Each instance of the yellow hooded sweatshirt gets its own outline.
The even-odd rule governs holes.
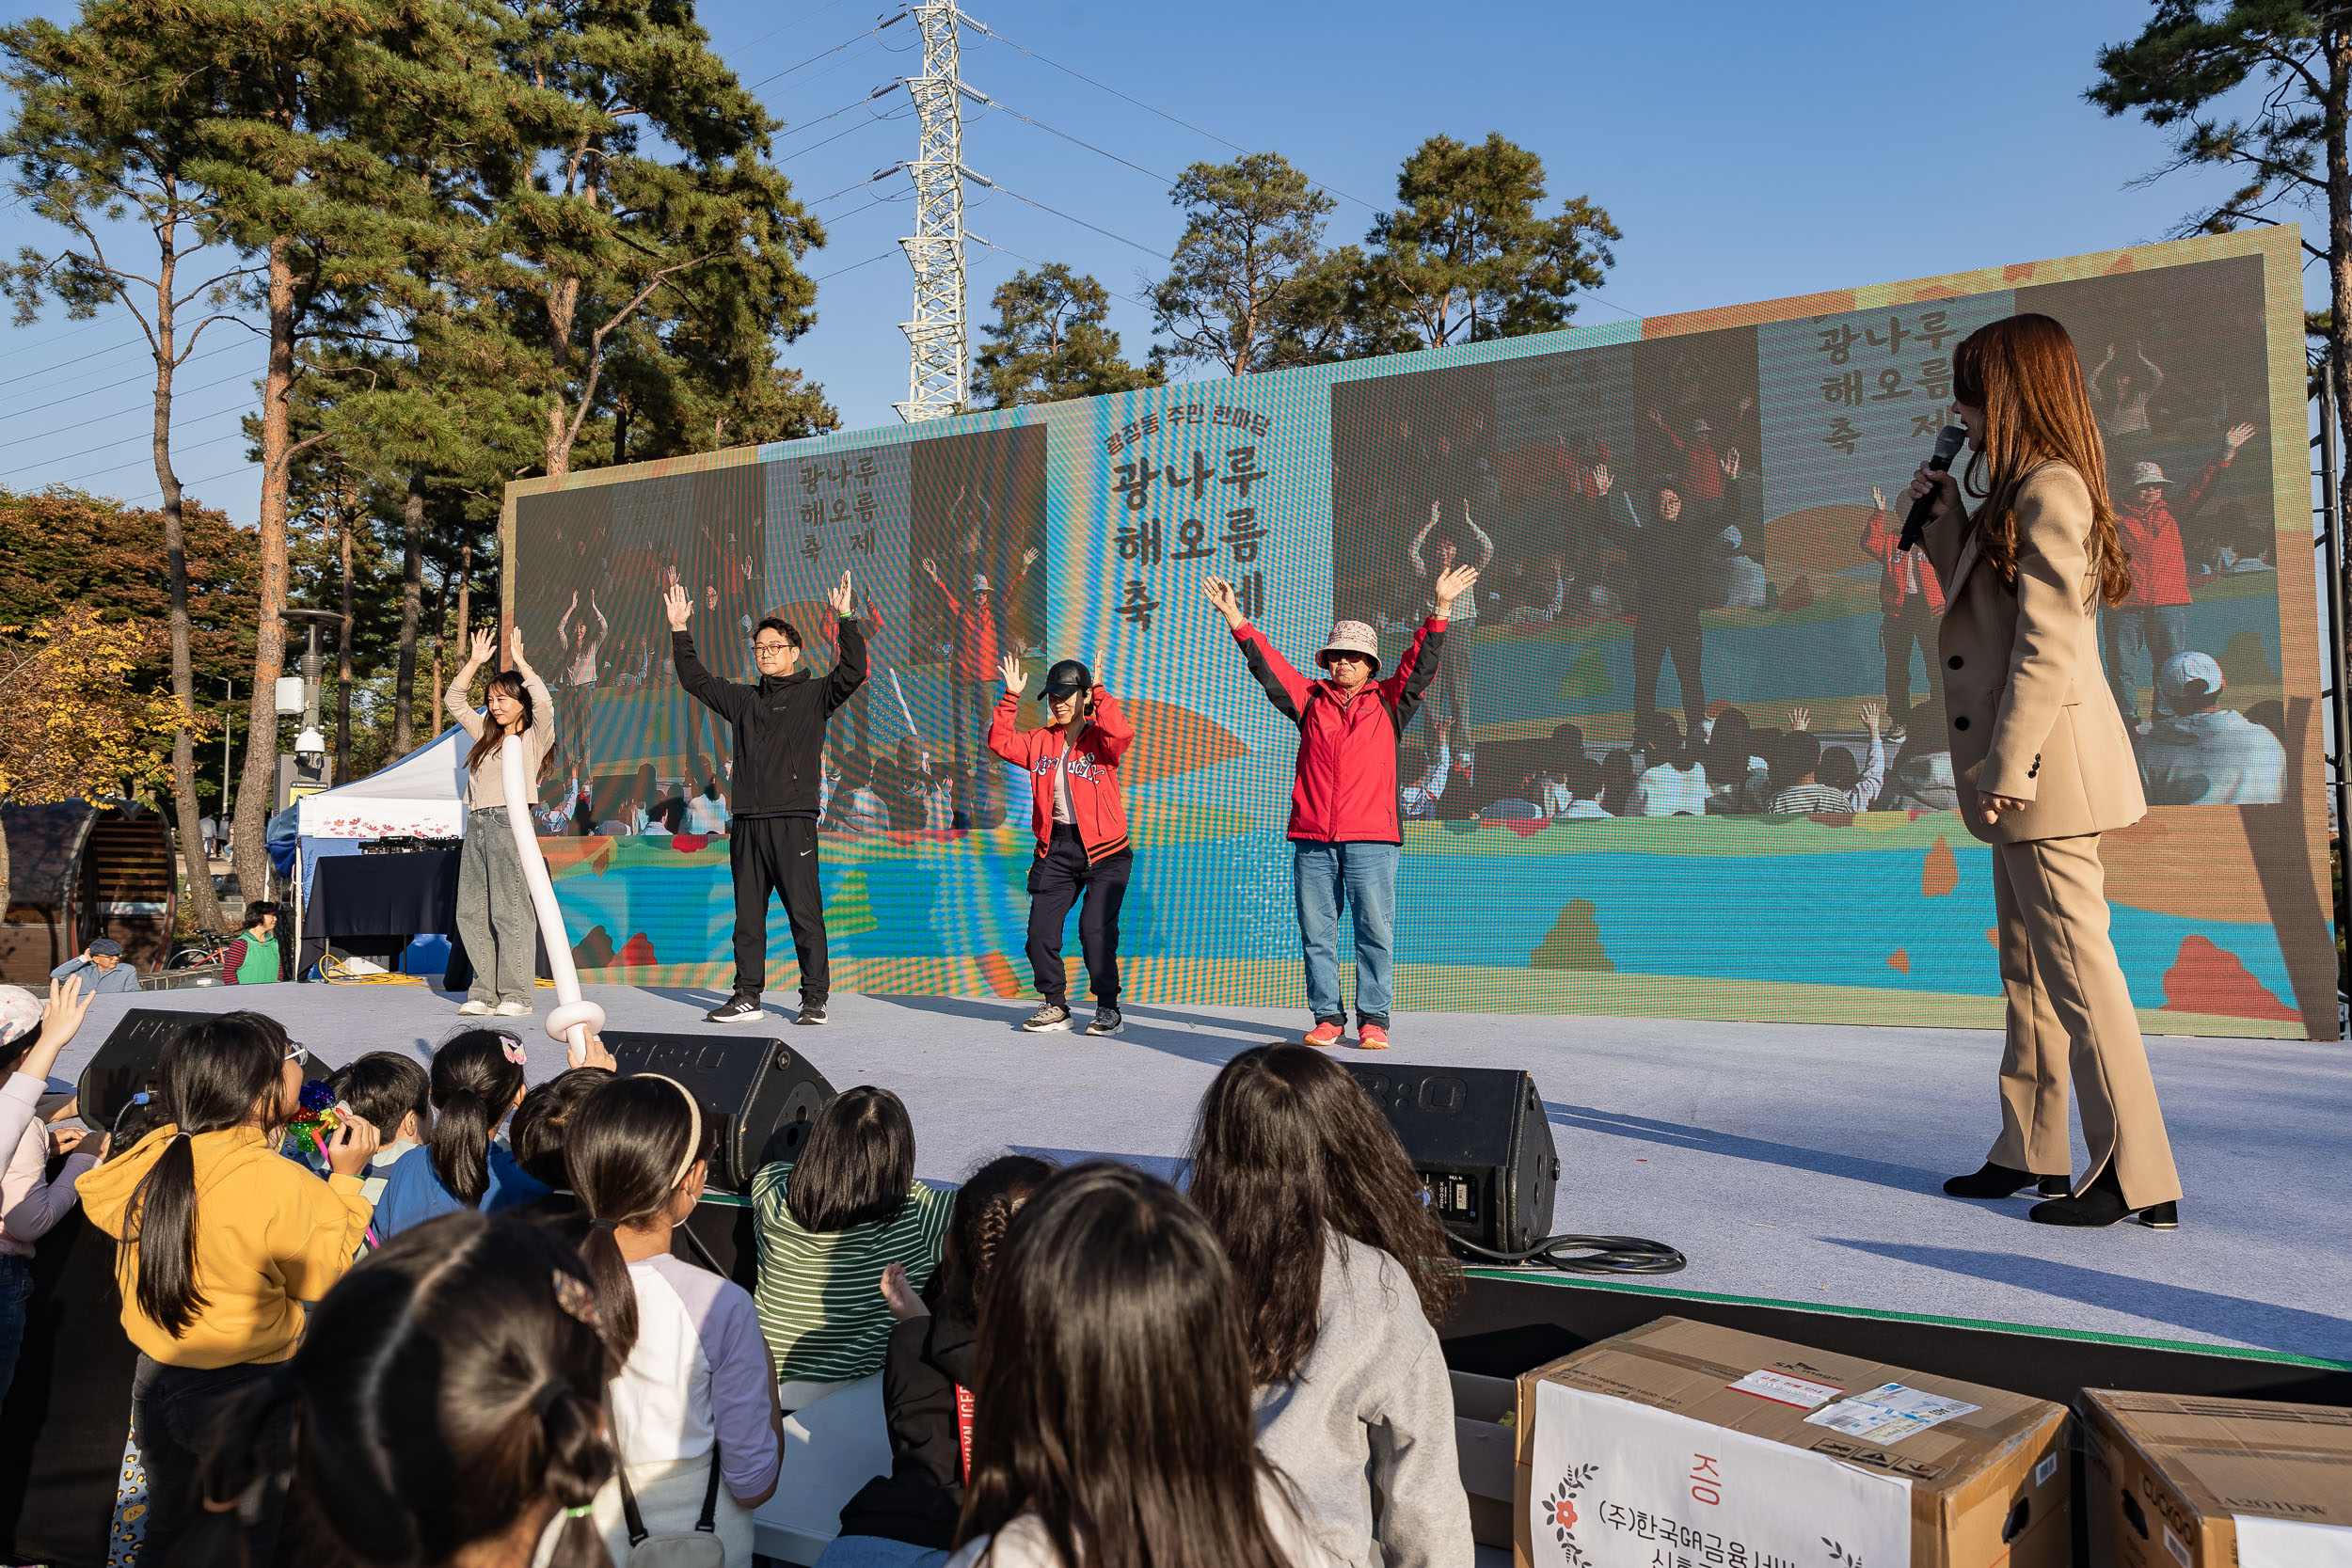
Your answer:
[[[304,1329],[304,1303],[319,1300],[349,1269],[374,1211],[355,1177],[333,1175],[326,1181],[279,1154],[261,1129],[249,1127],[199,1134],[192,1138],[196,1189],[194,1279],[206,1303],[183,1337],[176,1338],[140,1310],[136,1297],[137,1246],[118,1249],[117,1271],[125,1332],[136,1347],[156,1361],[182,1368],[205,1369],[283,1360],[292,1354]],[[86,1214],[99,1228],[121,1240],[133,1194],[178,1132],[174,1125],[156,1128],[129,1152],[89,1170],[75,1182]]]

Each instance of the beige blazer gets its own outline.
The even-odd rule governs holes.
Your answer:
[[[1948,599],[1938,637],[1947,726],[1960,809],[1970,833],[1986,842],[2019,842],[2098,833],[2132,825],[2146,813],[2135,752],[2105,678],[2097,639],[2097,583],[2088,550],[2092,519],[2090,491],[2072,467],[2052,462],[2030,471],[2012,496],[2018,533],[2018,578],[2013,590],[1981,556],[1978,517],[1955,514],[1929,527],[1923,539]],[[1981,823],[1978,791],[2030,801],[1989,830]]]

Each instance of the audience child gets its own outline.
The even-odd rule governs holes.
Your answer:
[[[614,1467],[601,1398],[610,1359],[600,1334],[598,1295],[574,1249],[523,1220],[460,1212],[408,1229],[355,1268],[321,1303],[298,1351],[235,1405],[206,1454],[201,1474],[202,1523],[187,1535],[184,1568],[245,1568],[273,1561],[267,1532],[243,1527],[240,1499],[284,1485],[283,1535],[294,1546],[276,1560],[399,1568],[529,1568],[540,1551],[547,1568],[611,1568],[590,1505]],[[151,1529],[139,1561],[160,1564]]]
[[[341,1123],[327,1148],[332,1175],[324,1182],[276,1151],[281,1130],[297,1111],[307,1052],[262,1014],[239,1011],[195,1018],[161,1053],[159,1099],[173,1119],[145,1135],[130,1152],[81,1176],[77,1184],[89,1221],[119,1243],[117,1260],[123,1327],[139,1353],[133,1392],[133,1430],[146,1467],[149,1500],[142,1561],[167,1564],[186,1520],[199,1455],[207,1449],[211,1424],[234,1396],[291,1356],[305,1329],[305,1303],[319,1301],[350,1267],[373,1214],[360,1180],[380,1141],[374,1126],[356,1117]]]
[[[1580,753],[1567,758],[1561,771],[1561,789],[1566,802],[1556,815],[1566,819],[1604,818],[1611,816],[1602,800],[1605,791],[1602,765],[1588,756]]]
[[[437,1050],[430,1069],[430,1098],[435,1114],[423,1160],[404,1160],[392,1168],[375,1214],[375,1231],[383,1241],[422,1221],[462,1208],[492,1212],[537,1198],[547,1189],[522,1170],[508,1148],[496,1140],[498,1130],[525,1096],[527,1053],[515,1036],[480,1028],[457,1032]]]
[[[903,1103],[890,1091],[866,1085],[837,1094],[819,1110],[797,1160],[765,1165],[754,1177],[752,1196],[757,1227],[757,1304],[761,1328],[779,1368],[783,1406],[788,1413],[881,1368],[894,1319],[882,1296],[866,1286],[894,1262],[902,1265],[912,1289],[920,1291],[938,1265],[953,1196],[914,1180],[914,1135]],[[845,1299],[840,1281],[859,1282]]]
[[[1404,1149],[1375,1104],[1346,1070],[1306,1048],[1279,1045],[1247,1050],[1228,1062],[1203,1098],[1193,1143],[1191,1195],[1230,1258],[1255,1383],[1260,1449],[1297,1487],[1306,1527],[1325,1553],[1342,1562],[1391,1568],[1470,1568],[1475,1548],[1456,1459],[1451,1384],[1434,1327],[1460,1294],[1461,1275]]]
[[[412,1151],[423,1146],[431,1119],[430,1079],[425,1068],[410,1056],[398,1052],[373,1052],[361,1055],[332,1073],[327,1081],[339,1102],[376,1128],[380,1145],[363,1178],[363,1193],[372,1204],[379,1203],[392,1167]]]
[[[1149,1564],[1214,1564],[1217,1568],[1317,1568],[1332,1560],[1301,1528],[1293,1489],[1251,1439],[1251,1371],[1231,1270],[1213,1232],[1194,1208],[1168,1184],[1128,1167],[1089,1162],[1049,1179],[1010,1227],[980,1314],[971,1464],[953,1568],[1145,1568]]]
[[[588,1066],[570,1069],[527,1090],[509,1125],[509,1151],[525,1173],[550,1190],[548,1196],[572,1196],[566,1164],[566,1138],[572,1117],[592,1094],[617,1075],[607,1066]]]
[[[38,1122],[39,1098],[46,1091],[48,1075],[61,1051],[78,1030],[95,993],[86,990],[77,976],[49,983],[47,1003],[38,1007],[39,1029],[31,1048],[19,1058],[13,1070],[0,1076],[0,1150],[12,1149],[27,1127]],[[12,1020],[19,1034],[32,1027],[23,1013],[32,994],[24,991]]]
[[[74,1181],[97,1163],[103,1152],[102,1141],[61,1132],[67,1158],[54,1179],[47,1175],[52,1132],[37,1116],[27,1120],[13,1143],[0,1148],[0,1400],[4,1400],[13,1377],[33,1287],[34,1244],[74,1205]],[[29,991],[16,986],[0,987],[0,1078],[14,1079],[23,1062],[40,1046],[43,1008]]]
[[[704,1189],[710,1136],[693,1094],[675,1080],[651,1074],[607,1079],[572,1114],[565,1142],[569,1184],[592,1220],[580,1253],[596,1279],[602,1324],[614,1365],[605,1397],[620,1473],[596,1494],[595,1517],[614,1563],[626,1562],[634,1538],[711,1528],[723,1548],[728,1568],[753,1568],[753,1510],[774,1492],[783,1450],[774,1371],[750,1294],[739,1285],[671,1255],[672,1232],[692,1211]]]
[[[940,1568],[954,1542],[969,1458],[961,1402],[977,1384],[977,1315],[1012,1219],[1055,1171],[1049,1162],[1027,1155],[1006,1155],[983,1164],[958,1189],[942,1263],[919,1299],[906,1291],[902,1272],[887,1270],[883,1292],[900,1320],[891,1332],[883,1372],[883,1402],[892,1453],[892,1471],[868,1481],[842,1510],[840,1534],[825,1550],[818,1568]]]

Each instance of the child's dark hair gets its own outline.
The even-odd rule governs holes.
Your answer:
[[[1393,1131],[1356,1079],[1317,1050],[1288,1043],[1246,1050],[1226,1064],[1202,1099],[1193,1142],[1191,1194],[1232,1261],[1254,1375],[1260,1385],[1289,1382],[1317,1339],[1323,1276],[1332,1231],[1387,1254],[1400,1263],[1430,1323],[1440,1322],[1462,1291],[1462,1278],[1442,1228],[1425,1203],[1422,1183]]]
[[[793,1219],[810,1232],[830,1233],[893,1219],[907,1201],[914,1178],[914,1142],[911,1121],[901,1101],[890,1090],[863,1085],[836,1094],[820,1108],[786,1181],[786,1204]]]
[[[182,1030],[161,1052],[159,1097],[177,1131],[132,1195],[120,1244],[136,1252],[135,1301],[142,1314],[179,1338],[210,1303],[195,1284],[197,1192],[192,1140],[196,1135],[273,1121],[289,1040],[278,1022],[257,1012],[235,1011],[200,1019]]]
[[[1843,746],[1822,747],[1815,770],[1817,781],[1823,785],[1841,791],[1851,791],[1859,784],[1860,770],[1851,752]]]
[[[248,931],[257,929],[262,925],[265,917],[281,913],[280,905],[275,901],[265,899],[253,901],[246,906],[242,921],[242,928]]]
[[[355,1059],[330,1075],[329,1084],[339,1101],[379,1131],[384,1145],[390,1145],[406,1117],[414,1113],[421,1132],[431,1122],[431,1079],[424,1066],[403,1053],[373,1051]]]
[[[566,1168],[565,1142],[570,1122],[581,1104],[598,1088],[613,1080],[616,1074],[607,1069],[584,1067],[572,1069],[528,1090],[511,1120],[508,1136],[511,1152],[526,1173],[551,1189],[568,1189],[570,1182]]]
[[[525,1066],[507,1055],[514,1037],[489,1029],[469,1029],[453,1036],[437,1050],[430,1070],[431,1101],[437,1113],[428,1148],[437,1178],[464,1206],[478,1204],[488,1185],[487,1160],[492,1135],[525,1086]]]
[[[639,1327],[635,1291],[614,1233],[617,1227],[645,1222],[667,1207],[697,1161],[707,1158],[709,1133],[691,1093],[675,1081],[659,1074],[614,1077],[596,1086],[572,1116],[564,1152],[570,1185],[593,1222],[580,1252],[597,1283],[606,1339],[616,1373],[635,1344]]]
[[[1042,1185],[1010,1227],[980,1311],[970,1468],[954,1543],[959,1546],[1032,1513],[1062,1563],[1098,1568],[1146,1568],[1152,1563],[1213,1563],[1224,1568],[1280,1568],[1285,1560],[1261,1493],[1274,1474],[1254,1442],[1251,1370],[1234,1304],[1233,1278],[1216,1236],[1192,1206],[1168,1183],[1125,1166],[1096,1161],[1057,1173]]]
[[[979,1300],[985,1295],[998,1255],[1014,1217],[1057,1168],[1050,1162],[1034,1156],[1009,1154],[984,1164],[969,1176],[958,1191],[938,1277],[942,1308],[968,1321],[977,1319]]]
[[[422,1568],[450,1562],[470,1544],[501,1536],[543,1507],[571,1510],[554,1542],[548,1568],[610,1568],[610,1558],[587,1508],[616,1465],[602,1411],[607,1363],[594,1286],[573,1248],[529,1221],[458,1212],[406,1229],[349,1272],[311,1311],[301,1347],[232,1403],[202,1460],[192,1524],[177,1560],[192,1568],[239,1568],[247,1560],[236,1500],[284,1463],[282,1444],[291,1442],[292,1478],[281,1540],[327,1541],[334,1558],[388,1568]]]
[[[1808,731],[1790,731],[1781,737],[1778,753],[1779,770],[1778,782],[1784,784],[1795,783],[1808,773],[1814,774],[1818,781],[1822,751],[1819,738]]]

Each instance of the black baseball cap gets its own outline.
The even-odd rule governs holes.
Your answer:
[[[1041,700],[1049,700],[1066,697],[1074,692],[1090,690],[1094,683],[1090,671],[1083,662],[1073,659],[1063,659],[1054,664],[1048,672]]]

